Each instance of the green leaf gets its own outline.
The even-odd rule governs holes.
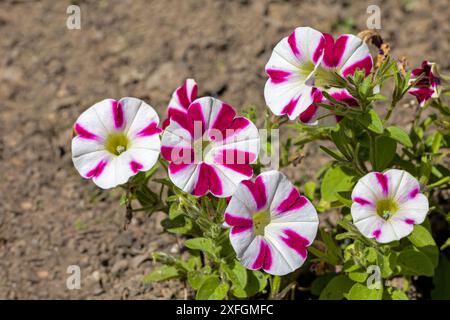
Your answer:
[[[439,250],[430,232],[426,228],[421,225],[415,225],[412,233],[408,237],[412,244],[423,253],[426,254],[435,267],[438,265],[439,259]]]
[[[321,293],[324,288],[325,288],[332,278],[333,278],[337,275],[329,273],[323,276],[317,277],[316,280],[315,278],[311,284],[311,293],[316,296],[320,296]]]
[[[412,147],[413,145],[411,140],[408,134],[402,129],[398,127],[393,126],[386,128],[386,135],[395,140],[403,145],[407,147]]]
[[[442,250],[447,249],[445,248],[450,247],[450,239],[449,237],[446,241],[440,248]]]
[[[198,271],[191,271],[190,273],[189,271],[187,278],[188,282],[193,289],[198,290],[200,289],[204,282],[209,276],[202,273]]]
[[[267,285],[267,275],[259,271],[247,270],[247,283],[244,289],[238,287],[234,288],[232,292],[235,297],[240,298],[244,298],[251,297],[258,293],[263,291]]]
[[[222,264],[221,266],[225,273],[227,274],[228,278],[232,283],[235,287],[244,288],[246,288],[245,287],[247,283],[247,269],[243,266],[241,265],[239,261],[235,260],[234,260],[231,266],[229,266],[226,264]]]
[[[314,200],[316,185],[317,184],[313,181],[308,181],[304,186],[304,193],[307,198],[312,201]]]
[[[338,192],[343,192],[350,191],[353,186],[353,177],[344,172],[342,168],[338,166],[329,169],[326,173],[323,179],[321,187],[321,194],[322,200],[326,201],[331,202],[339,200]]]
[[[368,112],[358,117],[357,118],[360,123],[365,127],[366,127],[373,132],[377,133],[378,134],[382,134],[384,130],[383,127],[382,121],[379,117],[377,113],[372,109],[371,108]]]
[[[376,137],[375,144],[376,151],[375,155],[376,171],[382,171],[387,168],[388,168],[394,157],[396,153],[396,144],[395,140],[385,136]]]
[[[323,290],[319,298],[321,300],[339,300],[343,299],[345,294],[350,290],[354,283],[354,282],[344,275],[338,275],[331,280]]]
[[[438,300],[450,300],[450,260],[445,257],[445,255],[441,255],[441,257],[433,279],[434,287],[433,291],[431,293],[431,298]]]
[[[221,300],[225,298],[227,294],[229,288],[228,284],[224,283],[220,283],[218,276],[209,276],[203,283],[200,288],[197,292],[196,297],[197,300]]]
[[[365,272],[350,272],[348,275],[350,279],[354,281],[354,282],[358,282],[361,283],[365,282],[368,277],[368,274]]]
[[[174,203],[170,206],[169,211],[169,217],[170,219],[174,219],[180,215],[181,215],[185,212],[182,209],[182,208],[179,203]]]
[[[145,276],[143,280],[144,284],[147,284],[155,282],[160,281],[166,280],[178,277],[179,273],[176,267],[172,266],[164,266],[152,272],[151,272]]]
[[[191,234],[194,229],[194,226],[191,219],[183,215],[180,215],[173,219],[168,218],[164,219],[161,223],[165,230],[166,230],[171,233],[180,234]]]
[[[381,289],[370,289],[364,285],[359,283],[355,283],[352,287],[346,297],[349,300],[381,300],[383,292],[383,290]]]
[[[392,301],[393,300],[409,300],[408,297],[403,291],[399,290],[394,290],[391,294]]]
[[[186,240],[185,242],[185,246],[190,249],[194,250],[198,250],[206,252],[212,255],[212,256],[216,256],[218,249],[212,239],[207,238],[203,238],[199,237],[200,238],[195,238]]]
[[[434,268],[433,264],[427,255],[419,251],[414,250],[412,247],[408,249],[404,249],[399,255],[397,259],[398,265],[402,268],[402,272],[406,273],[410,275],[416,275],[433,276],[434,272]]]

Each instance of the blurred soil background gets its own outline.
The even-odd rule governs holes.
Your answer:
[[[1,0],[0,8],[0,299],[165,299],[190,297],[183,284],[175,281],[162,284],[143,285],[142,277],[154,268],[149,254],[155,250],[177,253],[180,249],[174,236],[162,233],[161,221],[165,215],[157,213],[150,217],[142,213],[136,214],[128,230],[123,232],[124,208],[118,205],[120,190],[100,191],[92,182],[81,179],[72,165],[70,146],[72,124],[83,110],[102,99],[134,96],[145,100],[155,107],[162,119],[172,91],[188,77],[198,80],[200,94],[216,95],[239,109],[255,105],[262,118],[264,108],[263,89],[265,81],[264,67],[275,44],[298,26],[311,26],[324,32],[339,33],[356,33],[366,28],[367,5],[378,5],[381,10],[381,35],[392,45],[392,54],[397,57],[406,56],[414,67],[425,58],[439,63],[442,70],[450,70],[450,13],[448,0],[332,1],[286,1],[244,0],[239,1],[167,0],[154,1],[134,0],[74,0]],[[308,148],[301,166],[287,169],[302,180],[313,176],[315,169],[328,160],[317,148]],[[69,30],[66,26],[66,9],[72,3],[81,7],[81,30]],[[82,278],[80,291],[66,289],[67,269],[68,265],[80,265]],[[407,124],[415,109],[406,103],[397,118]]]

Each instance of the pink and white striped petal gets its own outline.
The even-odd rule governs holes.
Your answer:
[[[194,79],[186,79],[183,83],[183,85],[177,88],[173,93],[171,99],[169,103],[167,112],[168,116],[167,120],[165,121],[164,128],[168,126],[171,117],[175,114],[183,115],[187,114],[187,110],[189,106],[197,97],[198,90],[198,86]]]
[[[345,62],[340,69],[340,74],[345,77],[349,75],[353,75],[357,69],[363,70],[366,76],[371,72],[373,65],[373,60],[368,47],[365,42],[361,42],[360,46],[355,50],[353,52],[350,56]]]

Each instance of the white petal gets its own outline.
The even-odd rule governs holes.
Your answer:
[[[401,204],[399,209],[395,216],[396,218],[404,220],[408,219],[413,220],[409,223],[419,224],[423,223],[429,210],[429,204],[428,200],[426,196],[422,194],[417,194],[414,198],[407,201]]]
[[[409,173],[407,171],[395,169],[391,169],[385,172],[385,174],[389,180],[389,184],[390,196],[394,198],[397,202],[402,203],[408,201],[420,192],[420,186],[418,180]]]
[[[126,97],[119,100],[119,103],[121,103],[124,111],[125,121],[125,132],[127,132],[128,136],[132,139],[140,132],[154,122],[157,126],[159,123],[159,118],[155,110],[150,105],[143,101],[139,99],[130,97]]]
[[[95,104],[83,112],[78,118],[75,123],[75,127],[78,123],[84,129],[93,134],[105,140],[109,132],[103,124],[96,110],[98,108],[104,105],[110,105],[112,99],[107,99],[102,101]]]
[[[88,173],[93,171],[98,164],[103,161],[109,161],[111,157],[112,157],[110,153],[104,150],[99,151],[91,152],[77,156],[72,157],[73,162],[75,167],[82,177],[87,178],[91,178]]]
[[[173,163],[169,165],[169,172],[168,170],[170,180],[179,188],[188,193],[192,193],[193,190],[198,179],[198,164],[180,165],[176,165]],[[177,170],[172,170],[172,168],[177,168]]]
[[[352,192],[352,199],[359,198],[369,200],[374,205],[378,199],[386,197],[383,187],[379,180],[377,179],[377,175],[375,172],[371,172],[359,179]]]
[[[312,228],[305,224],[296,223],[287,225],[279,224],[269,224],[265,229],[265,237],[270,245],[272,258],[272,263],[264,268],[266,272],[277,275],[284,275],[294,271],[302,265],[306,259],[307,255],[307,246],[311,245],[312,239],[307,238],[302,232],[310,233],[312,236]],[[317,232],[317,225],[315,229]]]

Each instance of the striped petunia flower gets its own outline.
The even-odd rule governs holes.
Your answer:
[[[353,190],[352,195],[353,203],[351,207],[351,213],[355,225],[362,234],[369,238],[374,238],[381,243],[386,243],[400,239],[410,234],[413,230],[413,224],[421,224],[424,220],[429,209],[429,205],[427,197],[420,192],[420,187],[419,183],[412,175],[405,171],[396,169],[390,169],[384,173],[376,172],[372,172],[366,175],[359,180]]]
[[[230,234],[230,240],[238,259],[245,267],[255,270],[261,268],[268,273],[276,275],[284,275],[294,271],[302,265],[307,257],[307,248],[315,239],[318,228],[319,221],[317,213],[314,207],[308,199],[301,195],[285,175],[277,171],[268,171],[259,175],[254,182],[248,180],[241,183],[232,197],[225,211],[225,224],[231,227]]]
[[[160,154],[159,118],[154,109],[143,101],[136,98],[127,97],[119,100],[106,99],[93,105],[81,114],[74,125],[74,136],[72,140],[72,159],[75,167],[83,178],[92,179],[96,185],[104,189],[112,188],[127,182],[130,177],[141,171],[146,171],[153,167]]]
[[[408,91],[410,94],[415,96],[420,106],[424,106],[426,102],[433,98],[437,98],[439,96],[438,87],[441,83],[441,79],[438,73],[436,64],[426,60],[422,62],[421,68],[419,68],[412,70],[411,75],[410,83],[414,82],[419,76],[423,77]]]
[[[173,93],[167,109],[167,117],[163,123],[163,130],[169,125],[170,121],[170,117],[175,114],[183,115],[187,115],[187,110],[192,101],[197,99],[198,90],[198,86],[194,79],[186,79],[183,83],[183,85],[177,88]]]
[[[170,123],[164,131],[162,138],[162,147],[161,151],[164,158],[170,162],[168,170],[171,181],[182,190],[197,196],[203,196],[209,192],[218,197],[227,197],[233,194],[238,184],[243,180],[250,179],[254,173],[250,164],[256,162],[259,152],[259,134],[257,129],[251,121],[244,117],[236,117],[236,112],[232,106],[212,97],[203,97],[192,102],[189,106],[186,114],[177,113],[170,116]]]
[[[269,77],[266,83],[264,93],[266,103],[275,115],[286,115],[292,120],[300,116],[315,100],[317,93],[316,89],[325,90],[329,88],[333,76],[332,72],[336,72],[345,77],[354,74],[357,69],[363,70],[367,76],[372,69],[373,61],[367,45],[359,38],[353,35],[346,34],[334,39],[330,34],[322,33],[309,27],[299,27],[287,37],[281,40],[275,47],[266,67],[266,72]]]

